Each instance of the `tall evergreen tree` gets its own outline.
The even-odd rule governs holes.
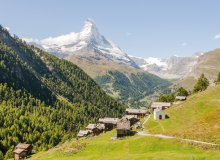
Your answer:
[[[206,75],[202,74],[195,85],[193,91],[195,93],[206,90],[209,85],[209,81],[208,80],[205,76]]]

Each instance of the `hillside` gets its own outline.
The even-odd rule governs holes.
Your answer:
[[[119,116],[124,112],[124,107],[106,94],[86,73],[78,67],[70,62],[59,59],[33,46],[29,46],[17,37],[12,37],[7,30],[0,26],[0,90],[1,94],[0,99],[0,127],[0,151],[11,157],[11,151],[18,142],[34,143],[34,150],[40,150],[47,149],[74,136],[78,130],[89,122],[95,122],[99,117],[108,116]]]
[[[210,51],[200,55],[195,66],[193,66],[190,72],[185,76],[177,82],[177,84],[184,87],[188,89],[192,88],[199,76],[203,73],[204,73],[211,83],[212,84],[216,78],[217,75],[220,70],[220,49],[216,49],[211,51]]]
[[[25,39],[29,43],[42,48],[46,51],[58,57],[63,58],[75,64],[81,68],[89,75],[110,95],[118,99],[121,103],[129,104],[133,107],[144,107],[148,106],[150,100],[151,100],[148,96],[153,94],[152,90],[156,89],[155,88],[163,90],[163,88],[168,87],[171,83],[161,78],[155,76],[139,68],[132,58],[127,55],[123,50],[114,43],[103,36],[99,31],[96,25],[92,20],[88,19],[85,22],[80,32],[74,32],[56,37],[51,37],[37,41]],[[103,79],[110,76],[109,72],[119,73],[118,76],[127,78],[131,82],[121,83],[113,76],[111,82],[107,82]],[[136,94],[140,92],[140,95]],[[135,98],[133,98],[135,94]],[[153,82],[151,81],[156,80]]]
[[[117,98],[121,101],[125,103],[127,103],[133,107],[138,108],[141,106],[143,107],[148,106],[151,102],[151,100],[149,96],[160,91],[161,91],[171,84],[171,83],[151,74],[142,72],[133,73],[116,71],[109,71],[106,75],[100,76],[99,76],[95,79],[98,84],[109,94]]]
[[[165,120],[161,121],[154,121],[152,116],[146,126],[147,130],[151,133],[158,133],[168,135],[172,135],[178,137],[186,138],[219,144],[220,144],[220,120],[219,116],[220,112],[220,85],[212,87],[205,91],[193,95],[188,98],[188,100],[178,105],[175,105],[168,109],[166,111],[169,118]]]
[[[94,137],[89,139],[71,140],[62,145],[56,147],[46,152],[41,152],[31,157],[31,160],[95,160],[128,160],[144,160],[148,159],[155,160],[189,160],[193,159],[198,160],[216,160],[220,158],[220,154],[219,151],[204,149],[194,146],[191,144],[174,140],[168,139],[164,139],[153,137],[144,137],[136,135],[132,137],[128,137],[121,140],[111,140],[111,137],[115,135],[115,131],[111,131],[103,134],[97,137]]]

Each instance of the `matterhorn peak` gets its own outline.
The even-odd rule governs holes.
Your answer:
[[[98,31],[97,26],[96,28],[95,22],[91,19],[88,18],[84,23],[84,25],[80,33],[82,37],[83,36],[84,38],[84,36],[89,37],[87,36],[92,36],[94,33],[95,35],[99,34]]]

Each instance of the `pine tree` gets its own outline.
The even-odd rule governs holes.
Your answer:
[[[208,80],[205,76],[206,75],[202,74],[195,85],[193,91],[195,93],[206,90],[209,85],[209,81]]]
[[[188,96],[189,94],[187,90],[182,87],[180,87],[177,92],[177,96]]]
[[[220,71],[217,76],[217,78],[215,82],[216,83],[220,83]]]

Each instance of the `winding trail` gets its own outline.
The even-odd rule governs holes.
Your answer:
[[[152,134],[148,133],[147,129],[146,131],[144,127],[148,120],[149,120],[150,116],[150,115],[144,120],[143,125],[143,131],[139,131],[137,134],[141,136],[157,137],[159,138],[168,139],[175,139],[183,141],[196,143],[198,144],[202,144],[216,146],[220,146],[219,144],[212,143],[208,142],[201,141],[189,139],[180,138],[171,136],[169,136],[161,134]]]

